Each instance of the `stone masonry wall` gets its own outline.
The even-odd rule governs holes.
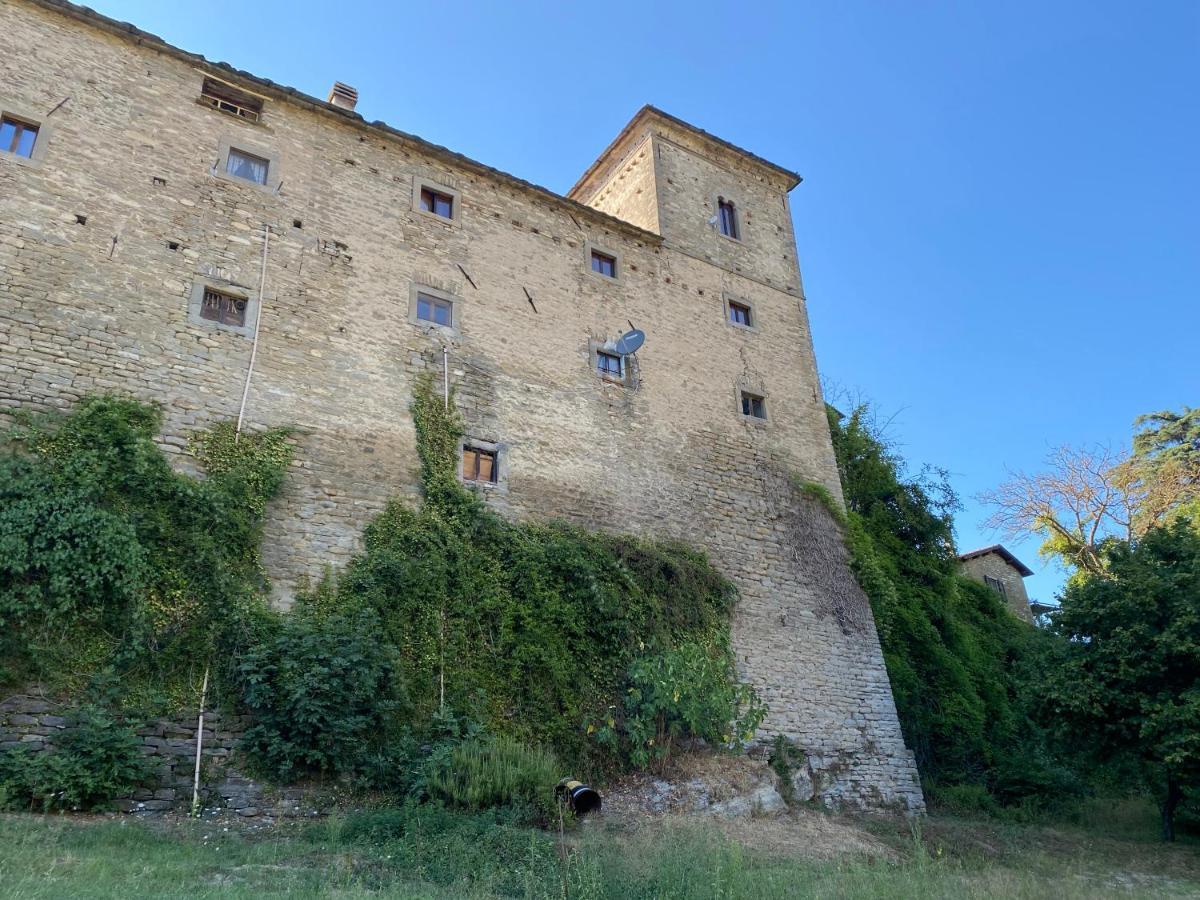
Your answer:
[[[1031,624],[1034,620],[1023,578],[1020,572],[997,553],[988,553],[983,555],[970,558],[962,561],[964,572],[970,577],[982,582],[986,576],[999,580],[1005,587],[1004,599],[1007,606],[1016,617]]]
[[[240,76],[51,0],[21,0],[0,5],[0,108],[43,122],[41,158],[31,163],[0,153],[0,407],[64,408],[90,392],[117,391],[162,404],[166,415],[163,445],[186,468],[189,430],[236,416],[254,342],[252,327],[234,330],[197,318],[190,306],[198,284],[240,294],[261,307],[255,368],[246,410],[247,427],[295,426],[297,455],[283,494],[272,509],[262,556],[283,606],[299,586],[352,558],[364,526],[392,496],[417,498],[418,466],[409,403],[417,373],[441,374],[444,347],[469,437],[500,445],[502,483],[488,490],[489,502],[510,517],[562,517],[589,527],[682,539],[700,546],[741,591],[733,635],[741,671],[772,708],[762,735],[786,732],[837,774],[830,789],[847,802],[922,804],[915,768],[903,742],[873,623],[839,621],[812,561],[795,550],[792,500],[784,488],[798,478],[840,495],[783,189],[729,153],[707,158],[707,145],[667,123],[654,125],[654,141],[670,139],[670,176],[687,191],[659,182],[664,237],[647,232],[407,136],[378,128],[257,81],[249,86],[268,97],[261,123],[250,123],[197,103],[203,69],[237,81]],[[630,322],[648,334],[627,387],[597,378],[591,349],[627,331]],[[722,191],[738,188],[746,217],[743,243],[732,242],[712,230],[702,184],[719,172]],[[272,188],[223,175],[219,153],[229,144],[272,160]],[[455,328],[417,325],[411,310],[416,286],[439,292],[456,303]],[[421,179],[458,192],[460,214],[452,223],[413,209]],[[730,325],[721,298],[728,293],[754,305],[755,329]],[[589,269],[589,246],[620,254],[620,278],[606,279]],[[767,398],[766,422],[741,416],[738,391],[746,385]],[[835,535],[831,521],[810,519],[808,526]]]
[[[229,813],[244,817],[295,817],[320,815],[327,811],[317,792],[297,787],[278,789],[268,787],[240,773],[235,765],[237,747],[248,724],[246,718],[207,712],[202,742],[200,796],[203,814]],[[116,798],[114,805],[121,812],[144,814],[190,812],[192,804],[197,725],[196,716],[150,721],[137,731],[143,754],[152,761],[153,775],[128,797]],[[0,752],[17,746],[40,752],[54,752],[56,736],[69,726],[69,711],[35,689],[0,700]]]

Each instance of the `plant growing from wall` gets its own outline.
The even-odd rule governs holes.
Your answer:
[[[449,710],[468,713],[491,733],[554,749],[569,764],[613,769],[649,761],[640,750],[652,736],[606,740],[595,723],[634,724],[655,733],[661,715],[668,753],[676,737],[690,735],[734,743],[761,720],[758,712],[748,717],[737,706],[760,710],[750,689],[737,686],[729,650],[729,614],[736,595],[731,584],[712,569],[702,555],[683,546],[587,532],[562,524],[510,523],[493,513],[455,477],[462,430],[458,415],[425,380],[417,386],[412,406],[425,500],[418,510],[395,500],[364,531],[364,550],[332,585],[312,599],[326,608],[367,609],[379,618],[378,638],[395,649],[414,728],[420,731]],[[654,696],[655,712],[626,715],[625,698],[630,687],[656,664],[657,653],[674,665],[680,652],[687,652],[704,686],[688,685],[679,698]]]
[[[201,459],[214,467],[204,480],[175,472],[155,440],[163,423],[159,408],[115,395],[84,398],[71,412],[21,417],[0,450],[0,657],[11,678],[46,678],[58,687],[80,690],[105,673],[121,675],[123,698],[183,702],[213,648],[222,648],[216,659],[228,660],[245,641],[263,607],[260,595],[265,582],[257,559],[265,502],[278,489],[292,452],[281,430],[245,435],[235,442],[227,425],[196,437]]]
[[[88,810],[106,808],[114,798],[128,795],[151,774],[151,767],[131,724],[120,720],[100,706],[86,705],[74,711],[65,731],[55,738],[55,748],[50,752],[38,752],[20,746],[0,753],[0,790],[10,808],[36,808],[42,810]]]

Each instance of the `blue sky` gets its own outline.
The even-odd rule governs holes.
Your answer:
[[[603,4],[280,2],[92,0],[93,7],[191,50],[322,97],[336,78],[360,89],[359,112],[563,193],[642,104],[649,102],[805,176],[791,199],[819,364],[825,378],[875,402],[907,459],[945,466],[967,506],[957,518],[960,549],[993,543],[975,494],[1003,480],[1008,469],[1036,469],[1050,447],[1064,443],[1126,443],[1138,413],[1200,402],[1200,2],[975,2],[611,3]],[[1033,540],[1008,545],[1038,573],[1026,582],[1033,597],[1051,598],[1062,575],[1038,561]]]

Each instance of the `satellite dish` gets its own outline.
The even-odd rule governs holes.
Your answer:
[[[645,334],[640,330],[635,328],[620,336],[615,343],[614,349],[622,356],[634,353],[643,345],[645,338]]]

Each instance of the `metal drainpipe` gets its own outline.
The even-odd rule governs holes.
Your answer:
[[[443,368],[444,400],[444,409],[448,410],[448,348],[444,345],[442,349],[443,355]]]
[[[269,224],[263,224],[263,246],[260,273],[260,278],[251,353],[239,410],[236,427],[235,438],[240,437],[242,429],[247,400],[256,359],[262,310],[265,300],[264,295],[269,243],[269,237],[271,230]]]

